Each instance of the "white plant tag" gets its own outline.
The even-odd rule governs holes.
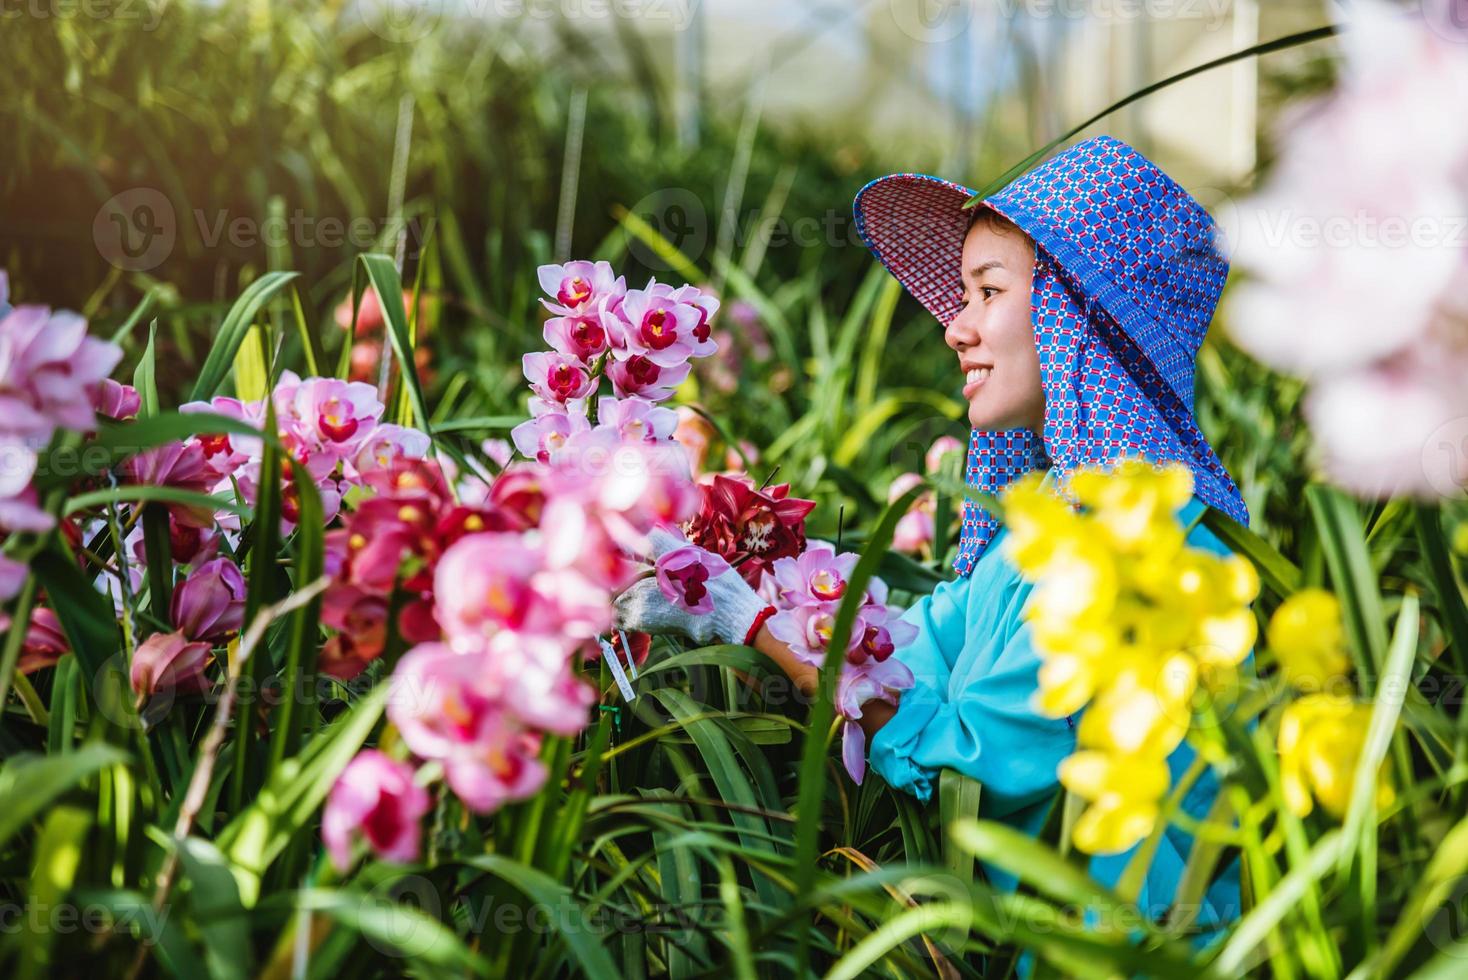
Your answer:
[[[598,641],[619,689],[625,701],[629,703],[637,697],[630,684],[616,651],[608,641],[599,637]]]

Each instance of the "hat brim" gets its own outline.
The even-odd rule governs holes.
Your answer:
[[[963,207],[975,192],[956,183],[923,174],[901,173],[875,179],[860,190],[853,206],[857,235],[894,277],[946,328],[962,308],[961,258],[963,243],[975,211]]]

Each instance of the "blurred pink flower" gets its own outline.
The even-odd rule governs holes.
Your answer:
[[[676,411],[677,424],[672,437],[687,451],[692,476],[698,477],[704,470],[711,440],[717,434],[713,424],[700,413],[687,406],[680,406]]]
[[[546,308],[560,316],[568,316],[589,311],[605,305],[612,305],[626,293],[625,279],[614,274],[610,263],[603,261],[594,262],[579,260],[560,265],[550,264],[540,266],[537,271],[538,281],[549,299],[541,299]]]
[[[670,602],[695,615],[706,615],[714,610],[712,599],[706,588],[709,580],[732,570],[727,561],[695,545],[688,545],[665,552],[655,562],[656,578],[660,591]]]
[[[548,567],[545,551],[531,544],[520,534],[499,532],[466,535],[447,550],[438,563],[433,584],[437,619],[451,645],[458,649],[480,648],[484,641],[502,632],[523,636],[534,635],[573,645],[602,633],[612,625],[610,596],[573,569]]]
[[[936,438],[925,454],[924,462],[926,474],[932,475],[940,471],[946,458],[950,456],[958,456],[961,461],[966,454],[965,446],[955,437],[948,435],[943,435]]]
[[[181,631],[168,633],[155,633],[142,642],[134,652],[130,672],[130,682],[141,706],[155,694],[168,692],[181,693],[201,692],[208,689],[210,682],[205,673],[211,650],[210,643],[189,640]]]
[[[27,565],[0,554],[0,602],[5,602],[15,597],[20,591],[28,574]]]
[[[57,427],[84,433],[95,429],[95,411],[90,392],[115,369],[123,353],[119,346],[88,336],[86,320],[73,312],[56,312],[41,306],[23,306],[12,309],[0,319],[0,433],[32,437],[44,443]]]
[[[358,443],[355,454],[347,463],[344,469],[349,480],[355,482],[367,471],[388,469],[395,459],[426,459],[431,447],[431,440],[427,434],[419,430],[388,423],[374,425],[365,438]]]
[[[671,366],[664,366],[641,354],[635,354],[624,359],[611,359],[605,368],[618,397],[639,396],[654,402],[664,401],[673,395],[674,391],[686,378],[692,366],[687,361]]]
[[[1230,298],[1229,329],[1240,345],[1271,366],[1308,379],[1307,412],[1330,478],[1362,495],[1456,495],[1464,485],[1461,429],[1468,425],[1468,329],[1468,249],[1461,237],[1468,224],[1468,129],[1456,123],[1468,81],[1468,36],[1447,37],[1447,0],[1431,0],[1428,17],[1410,17],[1378,0],[1350,5],[1340,43],[1345,55],[1336,92],[1292,109],[1280,120],[1280,157],[1262,191],[1229,207],[1221,217],[1235,265],[1248,276]]]
[[[240,568],[228,558],[217,558],[199,565],[175,590],[172,598],[171,615],[174,626],[191,640],[218,641],[241,629],[245,609],[246,583]]]
[[[44,606],[37,606],[32,610],[16,669],[23,674],[29,674],[55,665],[61,657],[71,652],[68,641],[57,616],[53,610]],[[0,636],[8,633],[12,622],[9,616],[0,611]]]
[[[421,820],[430,808],[430,797],[424,788],[415,784],[415,769],[406,763],[397,761],[376,750],[367,749],[358,753],[344,769],[333,786],[323,810],[322,834],[325,845],[337,870],[344,873],[352,864],[352,844],[360,836],[378,858],[399,863],[415,862],[420,854]]]
[[[488,670],[482,657],[472,653],[459,653],[442,644],[423,644],[406,653],[393,674],[387,712],[408,747],[421,758],[441,762],[449,786],[469,808],[480,813],[492,812],[504,803],[533,795],[543,784],[546,772],[537,757],[537,737],[518,720],[503,696],[503,671]]]
[[[595,384],[587,368],[578,360],[555,351],[526,353],[522,359],[523,372],[535,394],[550,401],[562,403],[587,396],[594,390]]]
[[[894,531],[892,546],[893,550],[911,555],[921,555],[932,545],[935,535],[934,516],[929,510],[914,508],[900,518]]]

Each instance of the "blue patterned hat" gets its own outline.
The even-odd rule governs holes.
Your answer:
[[[1195,361],[1226,279],[1229,265],[1216,245],[1216,226],[1206,210],[1162,170],[1119,139],[1104,135],[1073,145],[982,201],[1026,232],[1037,244],[1031,307],[1046,403],[1044,433],[972,431],[965,480],[977,489],[997,494],[1022,473],[1049,466],[1060,481],[1079,466],[1108,464],[1126,456],[1182,462],[1192,469],[1197,497],[1244,523],[1249,517],[1240,493],[1195,422],[1193,411]],[[962,308],[961,251],[974,212],[962,206],[975,192],[955,183],[920,174],[895,174],[872,181],[858,193],[854,206],[858,234],[889,271],[946,327]],[[966,501],[956,571],[968,575],[998,527],[992,515]]]

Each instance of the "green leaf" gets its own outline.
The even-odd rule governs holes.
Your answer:
[[[281,690],[287,693],[280,706],[272,743],[271,761],[273,767],[298,751],[304,731],[315,719],[315,672],[319,651],[319,632],[321,600],[319,596],[292,614]],[[296,559],[296,587],[300,588],[320,578],[324,570],[324,510],[315,482],[301,463],[291,460],[292,472],[299,510],[295,547]]]
[[[1386,619],[1378,584],[1377,574],[1368,554],[1362,522],[1355,502],[1337,490],[1313,484],[1306,494],[1320,537],[1331,579],[1342,605],[1348,636],[1362,690],[1368,695],[1375,691],[1376,678],[1381,668],[1387,645]]]
[[[58,534],[52,533],[41,551],[31,558],[31,570],[43,588],[82,670],[82,690],[93,692],[93,680],[109,659],[118,654],[122,647],[116,612],[106,598],[88,581]]]
[[[957,826],[960,819],[977,819],[979,812],[982,784],[977,780],[953,769],[942,769],[939,775],[939,794],[940,826],[951,830]],[[945,834],[943,842],[944,864],[954,874],[966,883],[973,882],[974,870],[973,852],[958,846],[954,833]]]
[[[125,762],[128,758],[127,754],[109,744],[91,743],[62,756],[17,756],[6,761],[0,771],[0,847],[5,844],[38,814],[45,810],[59,797],[85,779],[105,767]]]
[[[35,848],[28,899],[32,908],[49,911],[62,908],[72,889],[83,858],[92,819],[89,811],[64,805],[50,810]],[[58,921],[51,915],[38,915],[26,920],[34,927],[21,932],[21,966],[13,976],[27,978],[50,976],[58,967],[53,961],[53,944],[57,937],[50,927]]]
[[[810,708],[809,725],[800,761],[796,841],[796,894],[805,894],[810,891],[818,863],[817,851],[825,786],[825,766],[828,740],[835,714],[835,694],[848,639],[871,578],[889,546],[898,522],[924,488],[917,485],[889,504],[872,534],[850,577],[833,626],[819,680],[818,693]],[[804,976],[809,962],[810,920],[804,918],[797,929],[796,974]]]
[[[160,413],[159,398],[156,383],[156,344],[157,319],[150,322],[147,345],[134,371],[133,385],[140,395],[140,406],[139,417],[146,418],[156,416]]]
[[[232,367],[242,344],[259,311],[298,276],[295,272],[276,271],[267,273],[249,285],[227,313],[216,334],[190,398],[194,401],[207,401],[216,394],[221,383]]]
[[[482,958],[468,948],[460,938],[442,922],[416,907],[383,899],[360,891],[317,888],[299,891],[293,896],[296,908],[325,914],[367,938],[378,951],[399,955],[418,965],[482,976],[488,974],[488,967]]]
[[[357,267],[376,292],[385,320],[387,337],[392,346],[402,380],[406,388],[415,417],[412,423],[432,437],[431,417],[417,372],[413,344],[403,300],[402,282],[391,257],[378,254],[367,254],[357,257]]]
[[[499,855],[482,855],[466,859],[464,865],[485,871],[510,884],[536,905],[546,909],[568,910],[567,918],[555,914],[548,917],[550,923],[560,934],[586,977],[620,977],[621,973],[600,941],[600,936],[568,888],[541,872]]]
[[[175,839],[156,828],[150,828],[149,835],[161,847],[178,852],[183,875],[190,883],[187,901],[189,917],[198,930],[204,946],[204,957],[209,976],[215,980],[241,980],[251,974],[250,924],[240,898],[239,884],[225,857],[213,843],[197,838]]]
[[[1294,910],[1305,894],[1335,868],[1347,843],[1340,831],[1333,829],[1322,835],[1311,850],[1306,861],[1294,867],[1282,877],[1266,897],[1238,922],[1213,965],[1216,971],[1225,976],[1241,976],[1255,951],[1287,915]]]
[[[242,900],[248,908],[258,900],[260,878],[294,835],[307,829],[317,808],[321,805],[340,773],[360,749],[377,724],[386,704],[390,684],[380,683],[348,712],[315,736],[300,755],[272,769],[266,783],[250,804],[217,836],[220,848],[243,874]]]

